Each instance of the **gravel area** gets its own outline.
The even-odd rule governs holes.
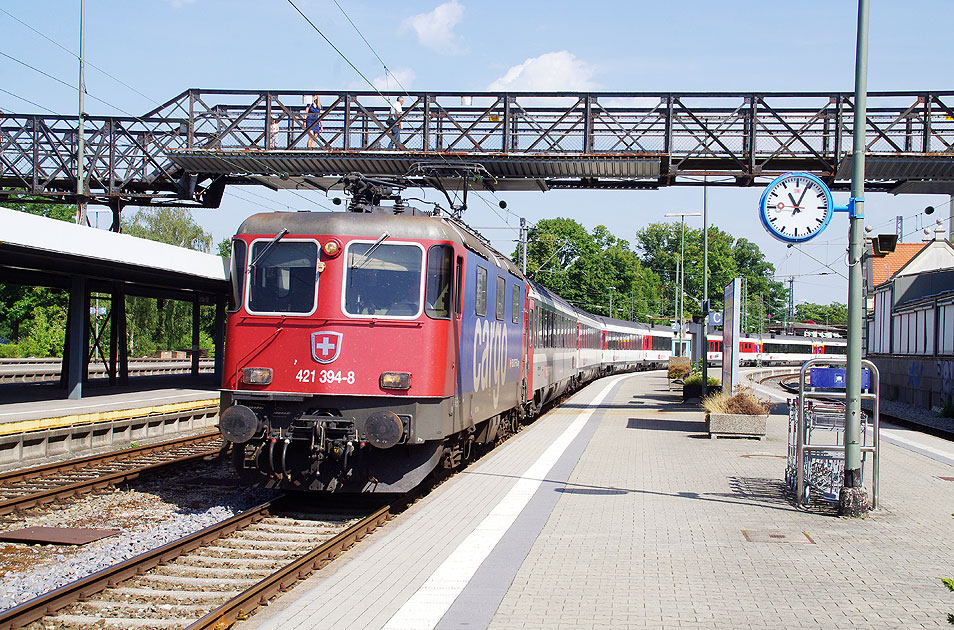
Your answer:
[[[35,545],[0,543],[0,610],[4,610],[75,580],[219,522],[274,496],[273,492],[240,487],[229,462],[204,462],[181,472],[83,496],[59,506],[35,508],[24,513],[0,518],[0,530],[10,530],[33,526],[108,528],[121,530],[120,534],[81,546]]]
[[[949,432],[954,434],[954,418],[944,418],[931,410],[913,405],[882,399],[880,403],[881,413],[926,426]],[[865,400],[864,406],[870,409],[870,404]]]

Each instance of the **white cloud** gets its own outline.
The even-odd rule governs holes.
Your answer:
[[[452,0],[436,7],[433,11],[412,16],[404,20],[402,24],[402,31],[410,29],[414,31],[420,44],[425,47],[444,53],[455,53],[460,52],[460,48],[455,41],[456,37],[453,31],[454,27],[461,21],[465,7],[456,0]]]
[[[528,59],[522,63],[512,67],[501,77],[492,82],[487,88],[491,91],[587,91],[596,89],[599,85],[590,80],[595,71],[593,66],[577,58],[572,53],[565,51],[552,52]]]

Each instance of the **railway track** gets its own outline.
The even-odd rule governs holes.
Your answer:
[[[284,497],[279,497],[196,533],[133,558],[0,613],[0,630],[5,630],[39,622],[35,627],[78,628],[187,628],[191,630],[226,627],[329,562],[389,519],[393,510],[403,508],[406,500],[395,506],[385,506],[370,510],[309,515],[286,511]]]
[[[145,474],[152,474],[170,466],[182,464],[212,455],[222,450],[225,444],[216,430],[200,434],[159,443],[25,469],[0,474],[0,515],[6,514],[97,490],[131,480]]]
[[[760,379],[758,384],[776,384],[787,392],[798,394],[798,372],[788,374],[777,374],[768,376]]]

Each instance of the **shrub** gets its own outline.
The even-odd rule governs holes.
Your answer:
[[[684,384],[689,386],[702,384],[702,375],[697,373],[690,376],[684,380]],[[721,379],[712,376],[708,376],[706,382],[708,386],[721,386]]]
[[[757,398],[751,389],[738,387],[733,395],[722,392],[708,396],[702,400],[703,407],[710,413],[731,414],[764,415],[770,411],[767,402]]]
[[[690,368],[688,364],[670,364],[668,371],[668,377],[670,380],[681,379],[689,375],[690,371]]]
[[[27,337],[19,345],[23,356],[42,357],[52,357],[61,356],[65,335],[65,314],[57,307],[41,307],[35,309],[33,313],[33,319],[29,326]]]
[[[942,407],[939,416],[946,418],[954,418],[954,403],[949,399]]]

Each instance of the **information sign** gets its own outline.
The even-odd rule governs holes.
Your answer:
[[[741,278],[736,278],[724,287],[723,336],[722,383],[723,391],[731,395],[739,381],[738,371],[739,367],[740,313]]]

